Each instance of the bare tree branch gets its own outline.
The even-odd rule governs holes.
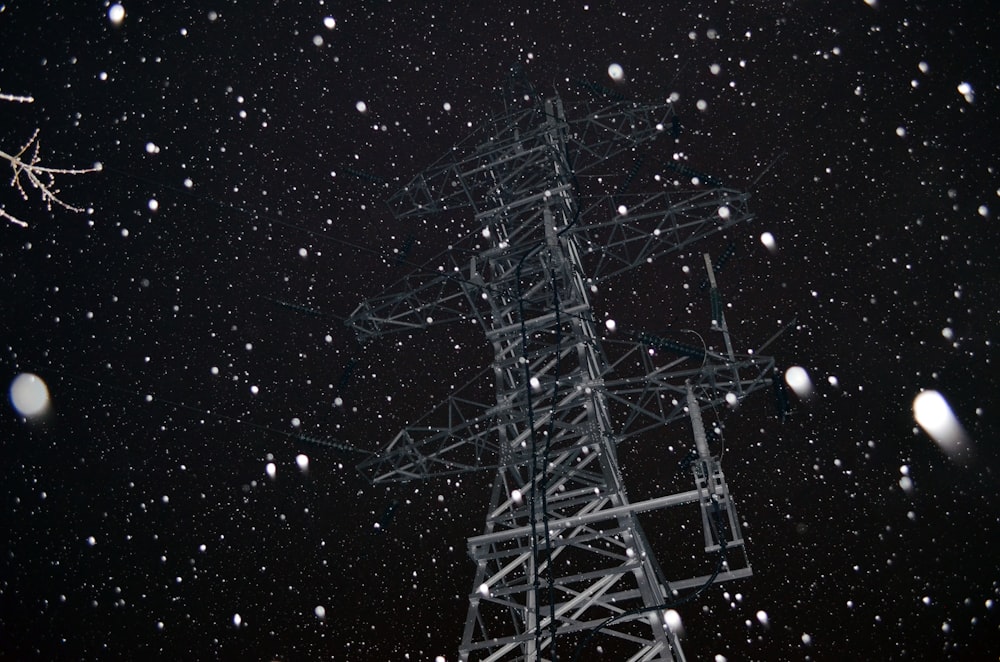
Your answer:
[[[0,149],[0,157],[9,162],[13,171],[11,186],[17,189],[24,200],[30,199],[24,183],[38,191],[48,210],[52,211],[54,204],[70,211],[83,212],[83,208],[71,205],[58,198],[59,190],[56,186],[55,176],[60,174],[77,175],[100,171],[103,168],[99,164],[91,168],[51,168],[40,165],[40,152],[39,131],[37,128],[32,136],[16,154],[10,154]],[[0,100],[21,103],[31,103],[35,100],[30,96],[13,95],[0,93]],[[27,227],[27,223],[17,218],[0,206],[0,219],[5,218],[9,221],[22,227]]]
[[[0,93],[0,100],[21,103],[34,103],[34,98],[30,96],[17,95],[13,95],[4,93]]]

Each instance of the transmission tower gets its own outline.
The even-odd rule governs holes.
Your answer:
[[[493,350],[492,365],[358,467],[376,485],[487,470],[496,471],[484,531],[467,541],[476,568],[460,650],[461,660],[589,660],[599,648],[616,660],[685,660],[670,610],[694,597],[713,583],[751,575],[733,502],[702,414],[733,408],[754,391],[771,386],[772,358],[734,352],[710,258],[705,253],[713,337],[720,342],[681,342],[681,335],[610,329],[596,321],[589,297],[601,287],[669,255],[692,250],[697,241],[750,220],[746,194],[686,168],[655,149],[678,127],[671,104],[648,105],[604,96],[565,108],[558,94],[545,98],[515,74],[504,111],[387,200],[398,221],[461,217],[465,234],[434,259],[403,278],[391,292],[363,302],[347,320],[362,341],[450,322],[478,322]],[[676,576],[674,550],[664,549],[671,563],[662,567],[640,521],[685,505],[701,524],[702,572]],[[619,459],[620,448],[633,444],[656,444],[663,460],[657,471],[681,476],[656,495],[632,503],[628,496]],[[683,418],[690,422],[675,443],[690,449],[681,464],[667,450],[668,426]],[[637,173],[649,166],[658,176],[643,176],[656,190],[631,192]],[[484,381],[492,386],[492,397],[481,397]]]

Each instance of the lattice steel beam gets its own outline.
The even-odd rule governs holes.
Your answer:
[[[671,124],[672,107],[620,101],[599,107],[581,106],[569,119],[558,96],[543,100],[528,89],[525,103],[512,108],[408,183],[387,201],[397,218],[404,220],[461,212],[468,230],[447,253],[401,280],[392,291],[363,302],[347,320],[363,341],[451,321],[477,320],[494,351],[493,365],[358,467],[377,484],[490,469],[496,473],[484,531],[467,543],[476,570],[460,652],[463,660],[539,660],[569,657],[593,637],[617,659],[684,661],[679,639],[666,623],[666,611],[714,582],[750,576],[739,523],[717,456],[711,453],[699,411],[730,405],[770,385],[771,358],[734,354],[723,318],[714,327],[725,332],[726,350],[694,346],[644,333],[613,342],[599,335],[588,296],[595,284],[630,272],[752,218],[743,192],[718,186],[679,186],[664,180],[654,193],[628,193],[644,155]],[[698,448],[689,470],[694,488],[630,503],[617,455],[624,443],[662,438],[667,425],[689,416]],[[673,578],[661,568],[638,518],[695,503],[700,510],[709,574]],[[485,403],[480,395],[484,381],[493,387],[493,398]]]

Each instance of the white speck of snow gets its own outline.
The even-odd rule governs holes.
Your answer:
[[[22,416],[31,417],[44,413],[48,408],[50,400],[49,391],[44,381],[34,373],[21,373],[12,381],[9,391],[11,402],[14,407]]]
[[[774,235],[770,232],[765,232],[760,235],[760,240],[761,242],[769,252],[774,253],[777,251],[776,242]]]
[[[944,327],[941,332],[943,337],[949,341],[954,339],[954,332],[952,328],[948,327]]]
[[[160,148],[155,143],[151,142],[147,142],[145,146],[146,152],[150,154],[156,154],[160,152]]]
[[[612,63],[608,68],[608,74],[611,79],[615,81],[620,81],[624,79],[624,71],[621,65],[616,63]]]
[[[541,387],[540,380],[536,377],[531,377],[529,381],[532,389],[538,391]]]
[[[273,461],[266,464],[265,471],[267,476],[272,479],[276,478],[276,465]]]
[[[867,5],[874,8],[877,8],[878,4],[878,0],[864,0]]]
[[[338,396],[334,398],[333,404],[338,407],[343,406],[343,402],[344,402],[342,398]]]
[[[331,30],[336,27],[336,20],[332,16],[328,16],[323,19],[323,23],[326,28]]]
[[[605,323],[605,325],[608,331],[613,332],[616,330],[617,326],[615,320],[611,319],[608,319]]]
[[[444,657],[445,656],[439,655],[435,657],[435,662],[446,662],[446,658]]]
[[[756,617],[758,621],[761,625],[767,626],[769,623],[769,618],[767,613],[763,610],[758,610],[756,613]]]
[[[355,105],[357,111],[362,113],[366,113],[368,109],[367,104],[363,101],[358,101]]]
[[[904,137],[907,135],[907,131],[905,127],[904,126],[900,126],[896,128],[895,132],[898,137]]]
[[[523,502],[523,498],[522,494],[520,490],[515,489],[511,493],[511,498],[514,503],[519,505]]]
[[[707,110],[708,105],[707,101],[703,100],[704,99],[699,99],[696,103],[696,108],[701,111],[703,111]]]
[[[904,475],[899,479],[898,483],[903,492],[909,495],[913,492],[914,486],[914,481],[908,475]]]
[[[628,210],[627,206],[623,205],[619,205],[617,209],[618,214],[622,216],[626,216],[628,214]]]
[[[785,371],[785,380],[788,385],[799,397],[806,398],[811,395],[813,386],[811,379],[807,371],[803,368],[799,366],[792,366]]]
[[[291,419],[291,423],[292,427],[296,428],[300,427],[301,423],[301,420],[297,417],[295,417]]]
[[[214,367],[211,367],[210,371],[212,375],[218,375],[219,373],[219,368],[216,366],[212,366]]]
[[[989,208],[985,205],[980,205],[977,210],[979,215],[984,218],[989,218],[990,214]]]
[[[121,235],[123,238],[127,238],[130,234],[128,229],[124,227],[121,231]]]
[[[481,596],[485,597],[489,597],[490,591],[489,587],[486,583],[482,583],[478,588],[478,592]]]
[[[235,613],[232,618],[233,625],[238,628],[242,625],[243,620],[240,614],[239,613]]]
[[[718,212],[718,216],[724,220],[728,220],[731,215],[731,211],[729,207],[725,205],[719,207]]]
[[[87,539],[87,544],[90,546],[95,546],[96,544],[96,538],[93,536],[89,536]]]
[[[309,465],[309,458],[304,454],[300,454],[296,456],[296,463],[300,470],[304,471],[308,469]]]
[[[107,14],[109,19],[113,25],[118,26],[122,24],[126,15],[124,7],[120,3],[111,4]]]
[[[305,248],[300,248],[298,251],[299,256],[303,258],[307,257],[308,255],[308,250]]]
[[[185,178],[183,182],[184,187],[189,189],[193,187],[193,180],[189,178]]]
[[[724,655],[720,654],[716,654],[714,657],[714,662],[728,662],[727,658]]]
[[[680,614],[675,609],[668,609],[665,613],[665,622],[670,631],[676,634],[683,634],[683,625]]]
[[[955,416],[950,406],[942,394],[935,390],[925,390],[916,395],[913,401],[913,411],[916,422],[938,445],[947,454],[953,457],[965,448],[967,441],[965,431]]]
[[[828,377],[828,382],[831,386],[835,387],[839,387],[839,381],[837,377],[832,375]]]
[[[801,636],[802,643],[805,645],[811,645],[812,641],[812,636],[807,633],[803,633]]]
[[[925,74],[929,72],[929,66],[927,62],[923,61],[920,61],[922,62],[918,63],[918,68],[920,72]]]
[[[973,89],[971,85],[967,82],[961,82],[957,87],[958,92],[963,95],[963,96],[968,103],[973,103],[975,99],[975,94]]]
[[[721,67],[718,63],[714,63],[710,65],[710,72],[714,75],[718,75],[721,71]]]
[[[150,211],[157,211],[159,207],[159,205],[158,201],[154,198],[155,199],[150,199],[147,204]]]
[[[318,34],[314,35],[312,41],[314,46],[319,47],[323,46],[324,42],[324,38]]]
[[[250,388],[251,394],[255,395],[259,394],[259,387],[256,385],[252,385]]]
[[[448,102],[443,103],[443,108],[446,112],[450,112],[452,109],[452,104]]]
[[[736,394],[732,392],[728,392],[725,397],[727,404],[734,407],[738,404],[738,398]]]
[[[315,607],[314,612],[315,616],[321,620],[325,620],[326,616],[326,610],[324,606],[320,605]]]

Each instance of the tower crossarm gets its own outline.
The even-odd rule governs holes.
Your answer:
[[[624,100],[601,106],[586,102],[572,108],[575,119],[568,120],[557,97],[554,103],[535,103],[526,108],[513,109],[497,121],[489,123],[490,135],[476,132],[410,181],[387,200],[396,219],[414,219],[457,210],[470,210],[475,217],[494,209],[509,191],[518,190],[520,198],[528,190],[524,184],[534,178],[545,177],[547,169],[533,167],[552,158],[551,148],[561,149],[573,175],[586,176],[598,171],[611,159],[630,153],[660,137],[667,129],[674,112],[670,104],[643,104]],[[551,140],[553,128],[561,132],[561,140]]]
[[[748,194],[731,189],[715,188],[683,191],[664,191],[649,195],[634,194],[601,196],[588,200],[582,215],[588,221],[573,228],[588,275],[595,283],[607,280],[684,249],[708,236],[752,220],[753,216],[747,209]]]
[[[484,370],[427,413],[415,424],[400,430],[388,445],[358,465],[358,470],[374,483],[393,483],[466,473],[497,467],[500,456],[497,440],[497,429],[502,420],[496,402],[484,402],[474,397],[475,387],[490,378],[491,370]]]
[[[468,266],[459,266],[450,255],[442,258],[438,265],[418,270],[404,277],[387,293],[365,300],[344,320],[347,326],[353,328],[361,342],[393,333],[423,330],[433,325],[467,320],[476,317],[477,313],[474,305],[470,305],[470,299],[475,300],[482,294],[483,288],[474,276],[470,276]]]
[[[585,114],[578,114],[577,109],[573,109],[577,118],[568,122],[566,148],[571,157],[570,165],[577,176],[588,176],[605,169],[608,162],[625,153],[633,153],[639,148],[660,138],[665,132],[669,134],[671,119],[675,114],[671,104],[643,104],[628,100],[621,100],[598,108],[587,106]]]
[[[610,361],[602,387],[609,408],[616,422],[617,444],[623,444],[641,438],[644,434],[662,429],[687,415],[685,397],[688,381],[692,384],[702,407],[708,410],[731,409],[759,390],[773,387],[771,376],[774,366],[774,358],[760,354],[737,354],[730,357],[701,346],[695,346],[640,332],[635,340],[604,340],[603,345]]]

